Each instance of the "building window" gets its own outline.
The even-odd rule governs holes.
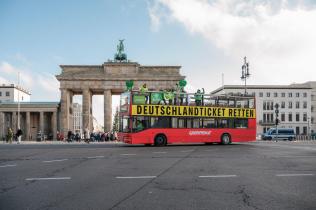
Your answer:
[[[303,113],[303,121],[306,122],[307,120],[307,113]]]
[[[307,127],[305,125],[303,128],[303,134],[306,135],[307,135]]]
[[[288,121],[291,122],[292,122],[292,113],[289,113],[288,117]]]
[[[298,118],[300,118],[299,113],[296,113],[296,121],[297,123],[300,119]]]
[[[290,101],[288,105],[288,108],[291,109],[292,107],[292,102]]]
[[[281,93],[281,97],[285,97],[285,93],[283,93],[285,92]]]
[[[300,105],[299,101],[297,101],[296,104],[296,108],[299,109]]]
[[[2,92],[0,90],[0,96],[2,96]]]
[[[283,100],[281,103],[281,108],[285,108],[285,102]]]
[[[288,93],[288,97],[292,97],[292,93]]]
[[[303,103],[303,108],[306,109],[307,107],[307,102],[305,100]]]
[[[307,97],[307,93],[305,91],[303,94],[303,97]]]
[[[285,113],[281,113],[281,121],[283,121],[284,123],[285,119]]]
[[[6,96],[10,96],[10,92],[7,91],[6,94]]]
[[[296,127],[296,135],[299,135],[300,134],[300,130],[299,127]]]
[[[263,102],[263,110],[266,110],[266,102]]]
[[[270,92],[267,92],[266,95],[266,97],[270,97]]]
[[[261,91],[259,94],[259,97],[263,97],[263,93]]]
[[[298,93],[296,93],[296,97],[299,97],[300,94]]]
[[[278,97],[278,93],[276,92],[274,92],[274,97]]]
[[[267,121],[266,116],[266,114],[263,114],[263,121],[266,122]]]

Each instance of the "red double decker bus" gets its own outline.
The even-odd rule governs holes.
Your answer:
[[[162,146],[167,144],[180,143],[214,143],[229,144],[233,142],[256,141],[256,121],[255,96],[233,95],[212,95],[204,94],[202,98],[202,102],[197,105],[194,99],[194,94],[182,94],[180,99],[180,95],[176,96],[174,100],[162,100],[163,92],[149,92],[145,95],[138,92],[133,91],[121,94],[120,103],[120,119],[119,140],[129,144],[140,144]]]

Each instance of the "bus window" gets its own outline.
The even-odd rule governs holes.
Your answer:
[[[178,119],[175,117],[173,117],[172,120],[172,128],[178,128]]]
[[[193,118],[193,128],[200,128],[200,119],[198,118]]]
[[[253,99],[249,99],[249,108],[255,108],[255,100]]]
[[[218,119],[217,127],[220,128],[232,128],[234,127],[234,123],[233,119]]]
[[[248,126],[248,120],[246,119],[235,119],[235,128],[247,128]]]
[[[192,119],[188,118],[187,119],[187,124],[186,122],[187,127],[186,125],[187,128],[192,128]]]
[[[123,133],[130,132],[129,121],[129,117],[124,117],[120,118],[120,121],[119,132],[125,132]]]
[[[178,118],[178,128],[185,128],[185,119],[183,118]]]
[[[229,100],[228,105],[230,107],[235,107],[235,101],[233,100]]]
[[[204,119],[203,120],[203,128],[215,128],[216,126],[216,122],[214,118],[206,118]]]
[[[151,117],[151,128],[170,128],[170,119],[172,118],[168,117]]]
[[[133,117],[133,122],[132,127],[134,132],[138,132],[142,130],[144,130],[148,128],[149,128],[149,117],[145,116],[140,116],[136,117]]]

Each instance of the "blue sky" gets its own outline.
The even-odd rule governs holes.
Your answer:
[[[22,85],[31,90],[33,101],[59,101],[58,84],[53,76],[60,73],[59,64],[101,64],[108,59],[112,59],[115,52],[118,39],[125,39],[125,49],[129,59],[138,62],[143,65],[182,65],[181,73],[186,75],[192,91],[203,86],[208,92],[217,88],[222,84],[221,75],[225,74],[225,84],[242,84],[240,77],[243,57],[247,56],[250,63],[250,70],[252,74],[248,84],[289,84],[295,82],[303,82],[315,79],[316,30],[314,26],[316,21],[315,1],[293,0],[265,0],[251,1],[233,0],[229,1],[223,0],[102,0],[97,1],[69,0],[65,1],[31,0],[26,1],[0,0],[0,83],[16,83],[18,70],[22,75]]]

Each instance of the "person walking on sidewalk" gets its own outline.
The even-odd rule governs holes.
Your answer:
[[[17,131],[16,135],[17,139],[17,143],[20,144],[21,143],[21,139],[23,134],[22,130],[19,128]]]
[[[11,128],[9,128],[8,131],[7,135],[8,141],[10,144],[12,143],[13,133]]]

